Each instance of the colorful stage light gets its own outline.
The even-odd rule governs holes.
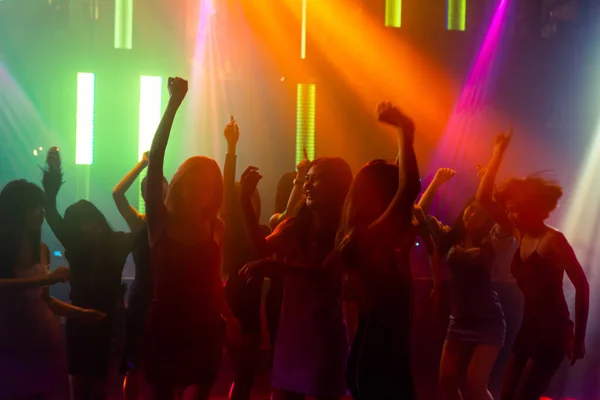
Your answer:
[[[402,0],[386,0],[385,15],[385,26],[388,27],[400,28],[402,21]]]
[[[297,89],[297,116],[296,139],[296,165],[304,158],[304,149],[311,161],[315,158],[315,130],[316,108],[316,84],[298,84]]]
[[[467,0],[447,0],[447,30],[465,31],[466,27]]]
[[[302,10],[301,33],[301,59],[306,59],[306,48],[307,26],[307,4],[308,0],[302,0]]]
[[[132,50],[133,34],[133,0],[115,0],[115,10],[114,33],[114,48],[119,49]]]
[[[160,122],[162,109],[162,89],[163,81],[161,76],[141,76],[140,81],[139,125],[138,138],[138,156],[140,160],[143,154],[150,149],[155,132]],[[138,200],[138,210],[141,214],[145,212],[145,203],[141,195],[141,185]],[[143,171],[140,177],[140,182],[144,177],[147,171]]]
[[[77,78],[77,100],[76,123],[76,165],[91,165],[93,162],[94,140],[94,118],[95,96],[95,75],[92,73],[78,73]]]

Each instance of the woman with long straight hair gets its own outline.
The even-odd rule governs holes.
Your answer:
[[[122,280],[122,271],[127,258],[140,238],[139,232],[134,233],[114,231],[101,211],[92,203],[86,200],[81,200],[67,207],[63,217],[57,209],[57,197],[62,184],[63,175],[58,147],[52,147],[47,154],[47,166],[43,176],[43,184],[45,195],[45,217],[53,233],[65,249],[65,256],[71,269],[70,298],[73,305],[84,308],[96,309],[106,314],[106,319],[93,327],[75,318],[67,318],[66,327],[66,342],[72,399],[104,398],[107,392],[109,379],[115,379],[122,359],[119,354],[122,328],[125,313]]]
[[[276,341],[272,376],[273,400],[290,400],[303,399],[308,396],[320,400],[338,400],[345,394],[344,372],[348,349],[347,334],[341,304],[341,275],[333,269],[325,267],[323,262],[333,249],[336,231],[340,221],[343,202],[352,181],[352,173],[349,166],[343,159],[335,157],[319,157],[311,163],[303,183],[305,198],[304,205],[297,215],[280,224],[274,232],[265,239],[262,235],[251,204],[251,196],[262,177],[256,167],[249,167],[241,177],[241,199],[248,236],[252,243],[257,256],[266,259],[249,264],[239,272],[247,279],[258,278],[265,276],[279,276],[284,278],[284,294]],[[277,253],[277,260],[270,257]]]
[[[419,172],[413,147],[414,135],[414,126],[411,120],[390,103],[382,103],[377,107],[378,120],[398,128],[398,165],[375,159],[362,167],[355,177],[346,200],[337,240],[335,256],[345,272],[347,298],[355,303],[358,310],[358,327],[352,346],[347,367],[347,380],[350,391],[354,399],[364,400],[413,399],[415,394],[410,365],[410,343],[412,304],[412,277],[410,269],[409,254],[415,240],[416,230],[413,226],[414,201],[420,190]]]
[[[141,362],[145,379],[152,387],[154,398],[158,400],[174,399],[181,391],[192,390],[194,399],[207,400],[218,373],[225,336],[226,325],[232,329],[239,327],[227,304],[220,274],[223,225],[218,215],[222,205],[223,193],[223,178],[219,167],[214,160],[200,156],[192,157],[184,161],[171,180],[166,197],[163,201],[163,167],[165,153],[175,115],[187,93],[188,82],[180,78],[169,78],[168,86],[170,97],[166,110],[157,129],[150,152],[146,205],[151,261],[154,277],[154,290],[143,340]]]
[[[49,273],[50,256],[48,249],[41,241],[41,230],[44,217],[44,193],[37,185],[23,180],[17,180],[8,183],[0,193],[0,399],[56,400],[61,398],[61,393],[67,381],[67,364],[64,340],[56,316],[64,316],[92,324],[105,318],[101,312],[81,308],[59,301],[49,295],[48,286],[69,281],[70,271],[62,266]]]

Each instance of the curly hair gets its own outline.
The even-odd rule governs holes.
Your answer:
[[[495,194],[495,199],[502,207],[506,208],[507,203],[511,201],[528,210],[539,210],[549,215],[557,206],[559,201],[563,194],[563,189],[555,180],[547,179],[538,174],[534,174],[523,179],[511,178],[504,182]]]

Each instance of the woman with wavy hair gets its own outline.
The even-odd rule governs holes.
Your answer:
[[[589,307],[589,285],[584,272],[569,242],[561,232],[547,225],[545,221],[556,207],[562,195],[562,188],[555,183],[537,176],[531,176],[524,179],[511,178],[493,195],[494,181],[504,155],[512,136],[511,132],[507,135],[501,134],[497,135],[492,156],[477,195],[477,200],[504,230],[512,231],[519,244],[511,265],[511,272],[523,294],[524,304],[522,325],[512,346],[512,353],[508,363],[501,398],[505,400],[529,400],[541,397],[565,357],[569,358],[572,365],[585,355],[585,339]],[[576,289],[575,325],[571,320],[563,289],[563,279],[565,272]]]

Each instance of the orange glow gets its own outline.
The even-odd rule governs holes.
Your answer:
[[[395,102],[415,118],[421,134],[430,140],[437,138],[443,131],[449,114],[452,108],[454,95],[456,91],[442,70],[409,44],[383,28],[383,21],[374,21],[359,9],[348,5],[346,0],[313,1],[308,4],[311,15],[308,24],[307,32],[311,44],[316,46],[343,79],[366,109],[371,112],[378,101],[388,99]],[[302,16],[296,0],[283,0],[299,21]]]
[[[348,107],[341,102],[356,102],[366,116],[373,115],[376,103],[383,100],[393,101],[415,119],[418,127],[418,134],[425,139],[419,141],[431,150],[443,132],[458,89],[440,68],[417,50],[384,27],[383,21],[376,21],[343,0],[308,0],[307,43],[310,55],[305,61],[299,59],[297,50],[301,32],[302,0],[283,0],[284,9],[276,10],[271,0],[247,0],[243,3],[246,16],[255,34],[259,36],[270,54],[277,57],[277,63],[286,75],[286,81],[312,83],[319,76],[318,71],[332,70],[344,83],[351,95],[340,99],[340,94],[333,88],[328,88],[328,82],[319,83],[316,138],[319,155],[322,149],[345,157],[354,165],[365,163],[365,147],[360,143],[349,143],[348,132],[355,132],[359,129],[348,116]],[[382,139],[376,138],[369,132],[365,132],[364,144],[386,140],[386,145],[377,147],[395,147],[395,137],[391,134]],[[394,154],[386,154],[390,159]]]

